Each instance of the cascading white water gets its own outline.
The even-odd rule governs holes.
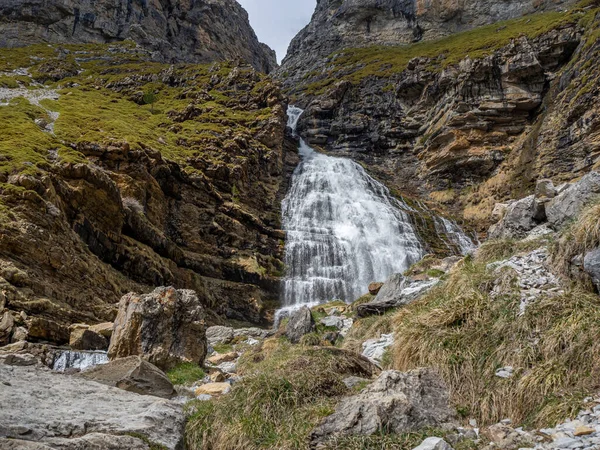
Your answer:
[[[283,227],[287,234],[285,261],[287,272],[284,288],[284,306],[291,307],[302,304],[315,304],[337,299],[352,301],[365,292],[369,283],[373,281],[385,281],[391,274],[403,272],[424,255],[424,249],[406,211],[411,208],[392,196],[386,187],[368,175],[363,168],[352,160],[319,154],[300,139],[299,153],[303,159],[294,174],[291,187],[283,203]],[[291,106],[288,111],[289,120],[288,124],[294,132],[302,110]]]
[[[64,372],[69,369],[77,369],[84,371],[95,366],[108,363],[108,359],[107,352],[99,351],[77,351],[65,350],[56,357],[53,364],[52,369],[59,372]]]

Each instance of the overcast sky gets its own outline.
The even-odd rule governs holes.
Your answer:
[[[302,28],[308,24],[316,5],[316,0],[238,0],[241,5],[245,8],[249,15],[250,21],[260,41],[268,45],[276,51],[279,63],[287,53],[287,48],[291,40]]]

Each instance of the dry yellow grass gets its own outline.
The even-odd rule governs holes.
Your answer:
[[[485,245],[475,261],[468,260],[450,276],[446,283],[430,292],[421,300],[398,312],[393,319],[396,334],[392,357],[394,369],[403,370],[424,366],[436,367],[450,386],[453,401],[463,415],[476,418],[482,424],[494,423],[508,416],[517,424],[550,425],[571,415],[579,409],[582,398],[600,387],[600,340],[600,296],[575,288],[560,296],[541,299],[531,304],[523,316],[518,315],[520,299],[514,292],[510,272],[505,272],[503,283],[506,288],[504,294],[493,299],[490,295],[495,275],[486,270],[486,262],[515,254],[522,244],[501,242]],[[497,369],[509,365],[515,367],[515,375],[509,380],[494,376]]]

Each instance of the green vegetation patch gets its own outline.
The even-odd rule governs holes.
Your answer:
[[[202,379],[205,377],[205,373],[203,369],[197,364],[193,363],[183,363],[168,371],[167,376],[171,382],[175,385],[181,385],[190,384],[194,382]]]
[[[339,350],[298,346],[291,345],[283,339],[272,339],[265,341],[261,347],[245,353],[238,364],[238,371],[245,378],[234,385],[230,394],[219,399],[201,404],[188,423],[186,434],[188,447],[197,449],[240,448],[249,449],[305,449],[310,432],[322,418],[333,413],[336,402],[349,391],[342,381],[344,377],[351,375],[365,376],[357,372],[357,366],[353,364],[352,359]]]

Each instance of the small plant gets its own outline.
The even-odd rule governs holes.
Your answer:
[[[195,363],[183,363],[168,371],[167,376],[171,382],[175,385],[179,385],[190,384],[203,378],[204,378],[205,374],[204,370]]]
[[[149,105],[150,105],[150,110],[153,115],[154,113],[154,109],[153,105],[157,100],[157,95],[151,90],[149,90],[145,92],[143,96],[143,100],[144,104]]]

